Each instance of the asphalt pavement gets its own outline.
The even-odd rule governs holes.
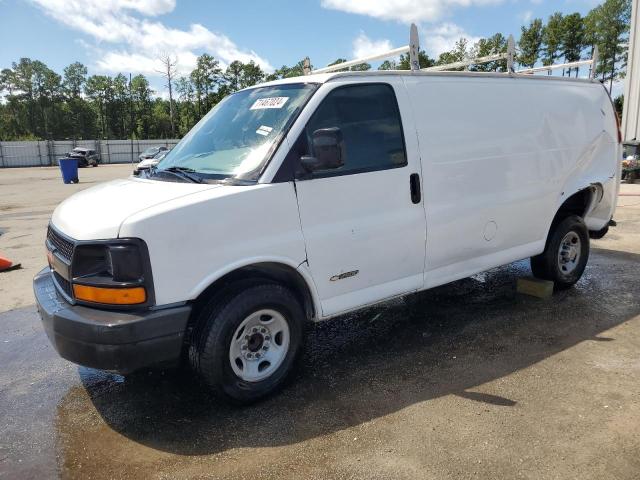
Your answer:
[[[306,334],[306,346],[300,370],[284,391],[254,406],[238,408],[218,403],[184,371],[149,371],[127,378],[73,365],[59,358],[47,340],[27,290],[9,285],[18,273],[0,274],[0,299],[18,307],[0,313],[0,478],[142,478],[146,479],[227,478],[410,479],[421,478],[638,479],[640,475],[640,291],[639,197],[629,187],[617,215],[619,226],[605,239],[593,242],[590,262],[579,284],[546,300],[516,294],[516,279],[531,274],[525,260],[413,296],[312,326]],[[0,246],[24,244],[29,269],[40,239],[22,228],[35,222],[1,215],[50,210],[52,205],[34,198],[10,202],[16,209],[0,211],[0,226],[9,238],[0,238]],[[108,176],[108,166],[80,174]],[[126,172],[112,167],[113,176]]]

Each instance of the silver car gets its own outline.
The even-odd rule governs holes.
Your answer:
[[[85,167],[92,166],[97,167],[100,161],[99,154],[94,150],[88,148],[82,147],[76,147],[70,152],[66,155],[70,158],[74,158],[78,160],[78,167]]]
[[[155,156],[150,158],[146,158],[140,161],[136,166],[134,170],[133,174],[137,176],[142,172],[148,170],[152,167],[156,166],[169,152],[170,150],[165,147],[161,147],[164,149],[158,152],[157,152]]]

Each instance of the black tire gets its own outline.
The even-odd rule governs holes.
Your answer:
[[[242,286],[215,297],[204,307],[196,320],[189,348],[189,361],[197,376],[220,398],[231,403],[248,404],[263,398],[283,386],[293,371],[302,348],[305,316],[304,311],[295,295],[286,287],[273,283],[256,283]],[[274,310],[282,315],[286,321],[289,331],[288,349],[281,363],[267,378],[257,381],[246,381],[234,373],[229,355],[231,343],[238,327],[253,313],[263,309]]]
[[[585,224],[581,217],[574,215],[564,219],[555,225],[549,235],[544,252],[530,259],[531,269],[535,277],[553,281],[557,290],[571,287],[579,280],[583,273],[589,257],[589,233]],[[559,258],[561,248],[563,241],[572,231],[575,242],[567,242],[575,244],[578,255],[574,266],[562,264]]]

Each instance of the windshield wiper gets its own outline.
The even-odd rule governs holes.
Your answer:
[[[169,171],[173,173],[179,173],[190,179],[196,183],[203,183],[203,178],[197,174],[196,170],[192,169],[192,168],[176,166],[173,166],[163,170]]]
[[[181,178],[186,179],[194,183],[203,183],[203,178],[196,174],[196,170],[186,167],[173,166],[163,169],[159,169],[155,166],[152,171],[154,175],[159,173],[166,172],[170,173],[176,176]]]

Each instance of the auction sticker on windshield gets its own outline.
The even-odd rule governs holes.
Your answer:
[[[250,110],[275,108],[277,109],[282,108],[289,98],[290,97],[269,97],[265,98],[261,98],[256,100],[250,108]]]
[[[265,136],[266,136],[274,129],[271,127],[267,127],[269,126],[261,125],[256,131],[256,133]]]

